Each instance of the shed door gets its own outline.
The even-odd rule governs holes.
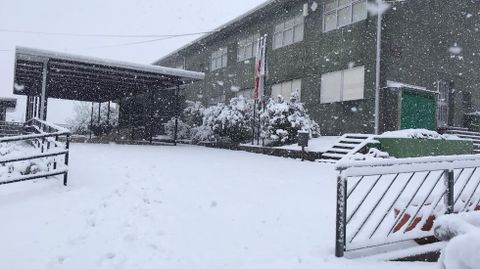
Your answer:
[[[436,130],[436,100],[435,95],[416,91],[403,90],[402,95],[401,127],[401,129],[423,129]]]
[[[437,102],[437,127],[440,128],[447,128],[448,126],[449,112],[449,106],[450,102],[449,101],[450,89],[449,84],[445,81],[442,80],[437,82],[438,92],[439,92]]]

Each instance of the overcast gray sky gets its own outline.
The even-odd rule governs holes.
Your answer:
[[[267,0],[182,0],[178,1],[164,0],[83,0],[79,1],[53,0],[0,0],[0,96],[12,96],[14,49],[17,45],[63,52],[148,64],[200,36],[189,36],[156,42],[127,46],[112,47],[104,48],[108,46],[146,40],[150,38],[100,38],[57,36],[8,32],[4,30],[11,30],[84,34],[118,34],[123,35],[176,34],[191,33],[209,31],[261,4]],[[54,101],[49,103],[48,121],[62,122],[71,115],[71,103]],[[13,118],[21,118],[25,110],[24,103],[20,102],[19,106]]]

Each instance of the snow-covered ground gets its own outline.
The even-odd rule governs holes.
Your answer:
[[[436,268],[436,264],[416,263],[393,263],[339,259],[333,256],[335,229],[335,174],[332,166],[321,164],[239,152],[192,146],[162,147],[111,145],[92,145],[72,144],[69,184],[65,189],[58,178],[0,186],[0,268],[80,268],[170,268],[181,269],[249,268],[286,268],[373,268],[377,269],[406,268]]]
[[[335,136],[323,136],[309,140],[309,144],[306,150],[312,152],[324,152],[331,148],[339,139],[341,137]],[[293,145],[288,145],[280,147],[279,148],[294,150],[301,150],[301,147],[298,146],[298,144],[291,144]]]

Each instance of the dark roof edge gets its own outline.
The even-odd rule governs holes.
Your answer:
[[[222,31],[233,24],[238,22],[260,11],[268,6],[277,2],[279,2],[282,0],[269,0],[265,2],[252,9],[241,15],[233,19],[215,29],[211,32],[204,35],[192,41],[170,53],[161,58],[153,63],[153,65],[158,65],[161,61],[170,57],[191,46],[211,36],[212,35]]]

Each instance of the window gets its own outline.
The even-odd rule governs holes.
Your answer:
[[[227,47],[224,47],[212,53],[211,57],[210,58],[210,71],[218,70],[227,66],[227,51],[228,53]]]
[[[301,79],[296,79],[298,80],[294,80],[281,83],[273,85],[272,88],[272,92],[271,96],[274,97],[281,96],[287,99],[291,97],[293,93],[298,93],[298,97],[301,98]]]
[[[253,57],[256,55],[258,45],[258,41],[260,38],[260,34],[256,34],[249,37],[238,42],[238,47],[237,58],[239,62],[244,61]]]
[[[276,25],[274,30],[273,47],[275,49],[283,47],[294,43],[303,41],[304,31],[304,18],[302,14],[293,18]]]
[[[359,21],[367,19],[367,0],[327,0],[324,6],[324,32],[330,31]]]
[[[329,103],[362,99],[364,98],[364,83],[365,69],[363,66],[350,69],[324,74],[322,75],[321,88],[321,103]]]

